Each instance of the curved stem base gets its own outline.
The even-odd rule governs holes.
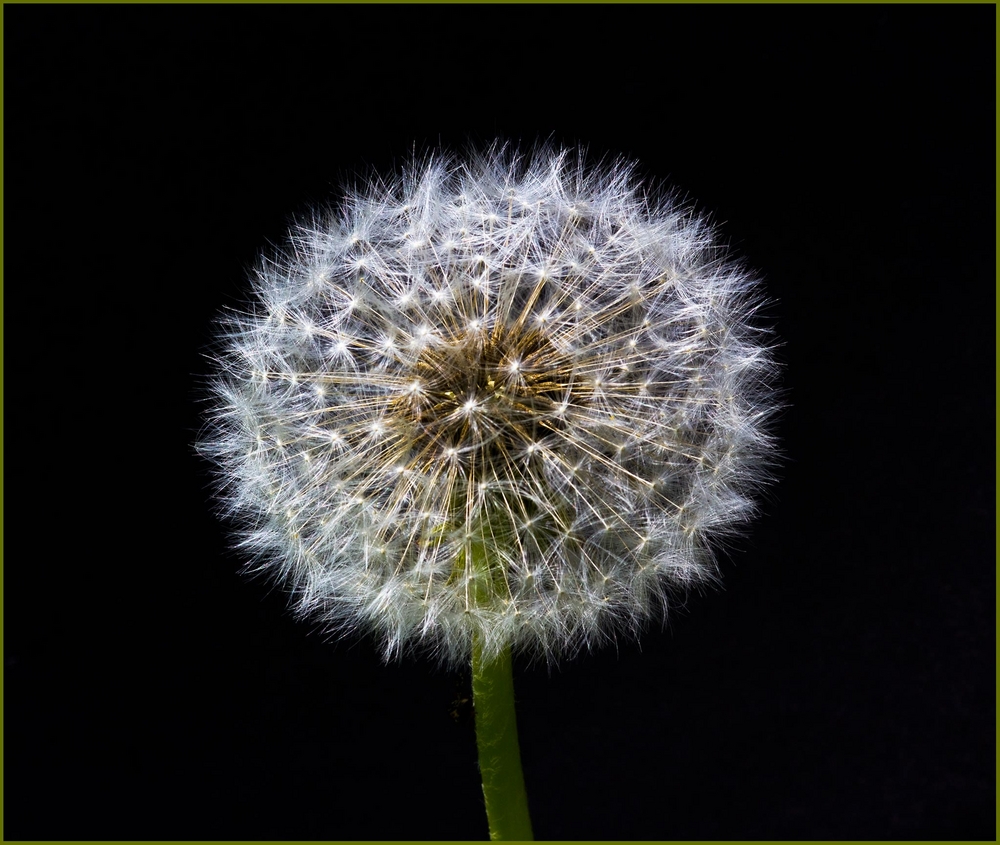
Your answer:
[[[481,644],[478,640],[474,643],[472,659],[473,694],[478,753],[491,840],[533,840],[519,750],[514,702],[512,666],[509,646],[495,661],[484,663]]]

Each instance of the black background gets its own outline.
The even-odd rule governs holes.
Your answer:
[[[241,299],[258,252],[282,241],[292,215],[333,198],[343,181],[402,165],[414,148],[540,138],[639,159],[648,177],[670,181],[716,219],[737,253],[765,276],[789,406],[778,425],[786,461],[761,517],[723,565],[725,590],[691,596],[665,629],[548,670],[519,664],[516,679],[525,771],[538,838],[995,838],[994,301],[995,8],[991,6],[341,7],[68,7],[4,6],[5,90],[5,838],[451,839],[486,836],[471,724],[463,704],[468,678],[415,658],[384,666],[369,639],[329,642],[289,616],[281,591],[245,579],[212,510],[208,468],[193,454],[213,316]]]

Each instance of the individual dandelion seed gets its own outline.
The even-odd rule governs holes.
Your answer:
[[[630,163],[618,161],[588,168],[583,152],[541,147],[528,154],[499,146],[462,160],[442,154],[416,163],[401,177],[347,193],[338,208],[295,228],[289,251],[257,269],[254,306],[224,321],[210,426],[201,448],[219,463],[223,501],[243,525],[242,544],[263,569],[289,586],[297,610],[338,630],[368,630],[379,636],[386,656],[423,646],[445,663],[500,668],[508,688],[511,648],[555,661],[663,616],[673,591],[716,578],[711,542],[737,528],[753,512],[753,493],[765,481],[772,444],[765,425],[775,406],[767,333],[752,322],[758,303],[753,276],[726,257],[708,223],[667,194],[644,189]]]

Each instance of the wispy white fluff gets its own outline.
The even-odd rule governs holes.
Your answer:
[[[774,407],[768,337],[750,322],[757,302],[753,277],[725,257],[707,223],[663,193],[647,193],[624,161],[589,169],[578,152],[543,149],[527,154],[496,148],[465,160],[442,156],[416,164],[403,176],[350,192],[335,212],[295,228],[286,254],[262,262],[256,274],[254,305],[223,322],[210,427],[201,445],[218,463],[226,510],[241,522],[243,546],[260,566],[290,588],[297,610],[337,628],[376,631],[388,656],[424,644],[446,662],[467,662],[475,632],[491,655],[508,645],[554,660],[663,615],[674,589],[712,580],[716,574],[709,542],[748,518],[772,448],[764,426]]]

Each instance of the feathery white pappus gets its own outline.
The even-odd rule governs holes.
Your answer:
[[[752,323],[759,301],[753,276],[727,258],[706,221],[662,192],[645,192],[627,161],[587,167],[582,152],[539,148],[530,153],[498,147],[462,160],[443,155],[415,163],[406,175],[347,193],[338,209],[295,228],[287,253],[259,265],[253,307],[223,321],[209,426],[199,447],[218,463],[225,510],[242,524],[242,545],[264,571],[288,585],[297,610],[339,630],[368,629],[380,637],[387,657],[422,644],[447,663],[468,662],[474,634],[490,658],[508,645],[552,661],[663,616],[674,590],[717,577],[710,541],[738,527],[754,510],[752,495],[767,479],[772,442],[765,425],[776,406],[768,332]]]

